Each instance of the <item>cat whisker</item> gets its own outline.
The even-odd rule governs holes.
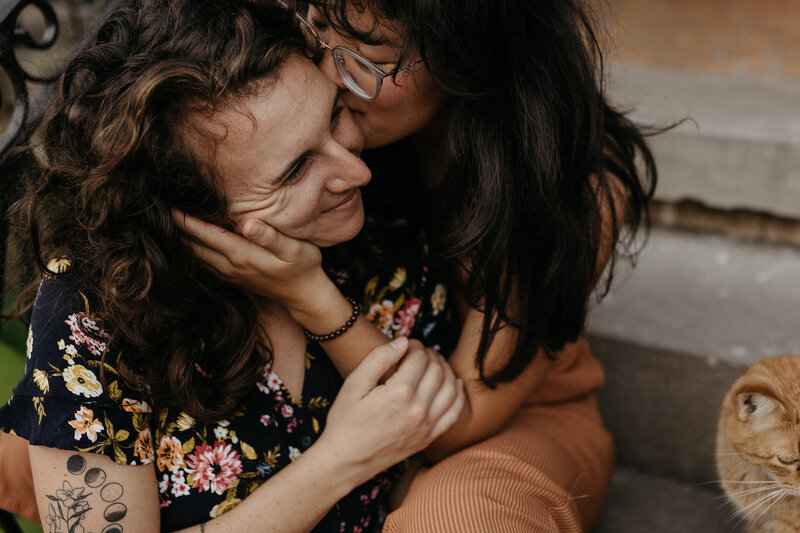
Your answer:
[[[767,506],[767,509],[772,506],[767,504],[773,500],[778,499],[783,497],[783,491],[779,490],[775,490],[746,506],[742,509],[743,517],[749,520],[752,515],[761,510],[762,506]],[[759,518],[762,513],[759,513]]]
[[[730,493],[734,496],[740,496],[756,494],[756,493],[763,492],[771,491],[779,488],[777,485],[776,486],[762,487],[747,489],[739,491],[734,492]]]
[[[713,499],[722,500],[726,502],[719,506],[718,509],[725,507],[725,503],[732,497],[741,497],[766,492],[771,492],[776,490],[780,490],[780,486],[778,484],[773,482],[770,486],[750,488],[732,492],[726,495],[724,494],[716,497]],[[739,512],[745,511],[742,508]]]
[[[751,481],[729,480],[718,480],[716,481],[711,481],[703,484],[717,483],[721,483],[726,482],[724,483],[746,484],[772,484],[777,485],[777,481]]]
[[[756,518],[752,520],[753,523],[758,522],[759,519],[772,507],[786,497],[787,497],[787,491],[783,490],[779,491],[780,496],[769,504],[766,507]]]

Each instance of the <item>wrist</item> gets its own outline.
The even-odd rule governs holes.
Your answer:
[[[308,459],[319,468],[318,472],[335,482],[331,489],[337,491],[337,501],[368,480],[381,470],[372,466],[362,457],[357,457],[347,450],[352,450],[352,446],[337,446],[333,439],[327,439],[324,431],[317,442],[303,454],[310,454]]]
[[[337,330],[350,318],[353,312],[353,305],[339,290],[337,286],[328,277],[324,276],[309,283],[304,291],[308,296],[299,295],[286,305],[292,317],[300,324],[311,332],[318,334],[323,334]]]

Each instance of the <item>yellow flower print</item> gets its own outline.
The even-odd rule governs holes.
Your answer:
[[[301,456],[301,454],[300,450],[291,446],[289,446],[289,458],[291,461],[295,461],[297,459]]]
[[[238,498],[232,497],[234,498],[229,498],[213,507],[210,513],[210,517],[214,518],[218,517],[236,507],[242,500]]]
[[[35,369],[33,373],[33,379],[35,383],[39,388],[42,392],[46,394],[49,390],[49,383],[47,373],[39,369]]]
[[[26,341],[26,356],[29,360],[31,358],[33,347],[33,332],[31,328],[29,326],[29,329]]]
[[[130,398],[126,398],[122,400],[122,407],[124,411],[132,413],[151,413],[152,409],[147,402],[143,401],[138,401]]]
[[[446,289],[443,284],[437,284],[431,297],[432,313],[433,316],[437,316],[444,308],[446,303]]]
[[[148,463],[152,461],[154,454],[153,442],[151,432],[149,428],[147,428],[139,432],[139,436],[134,444],[134,455],[139,457],[143,462]]]
[[[393,277],[389,283],[389,287],[393,290],[397,290],[405,283],[407,276],[405,268],[399,266],[394,273]]]
[[[184,457],[180,440],[173,436],[169,437],[166,436],[161,439],[156,455],[156,461],[159,471],[174,471],[184,465]]]
[[[75,414],[75,419],[68,422],[75,429],[74,440],[80,440],[83,435],[86,435],[91,442],[95,442],[97,438],[97,433],[104,430],[103,424],[98,420],[94,418],[93,411],[83,406]]]
[[[93,372],[81,365],[69,365],[61,374],[65,381],[67,389],[74,394],[79,394],[89,398],[99,396],[102,392],[103,388]]]
[[[371,306],[366,316],[368,320],[373,322],[384,334],[391,335],[392,328],[394,317],[394,304],[389,300],[383,300],[380,304],[376,303]]]
[[[67,272],[71,268],[71,264],[70,260],[65,258],[59,259],[53,259],[48,262],[47,267],[49,271],[57,274],[61,274]]]
[[[182,431],[185,431],[192,428],[195,424],[195,420],[192,417],[185,413],[181,413],[179,417],[176,422],[177,428]]]

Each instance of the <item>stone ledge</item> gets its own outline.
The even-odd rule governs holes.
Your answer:
[[[606,508],[591,533],[744,533],[744,527],[733,514],[734,507],[727,503],[718,489],[710,485],[699,486],[679,483],[668,479],[645,475],[632,469],[620,468],[616,470]]]
[[[785,354],[800,354],[800,331],[797,327],[797,318],[800,311],[800,249],[791,246],[765,245],[713,235],[654,227],[635,268],[620,264],[611,293],[589,313],[587,329],[590,333],[609,338],[620,339],[634,345],[677,352],[710,360],[748,366],[763,357]]]
[[[598,395],[599,407],[605,423],[614,438],[618,465],[631,467],[646,474],[670,478],[677,481],[694,484],[708,483],[717,479],[714,455],[717,422],[722,400],[730,386],[747,367],[633,344],[615,339],[590,336],[592,349],[606,371],[606,383]]]
[[[652,138],[651,143],[659,169],[660,179],[656,197],[666,201],[695,200],[716,208],[756,210],[793,218],[800,217],[800,122],[796,110],[800,102],[800,81],[772,78],[760,78],[737,75],[712,74],[633,66],[619,66],[609,69],[607,89],[612,101],[620,108],[633,110],[632,118],[641,124],[663,126],[685,119],[689,119],[672,130]]]

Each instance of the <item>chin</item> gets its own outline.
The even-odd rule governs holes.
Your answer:
[[[351,219],[338,226],[334,229],[324,235],[320,235],[316,237],[307,240],[320,248],[324,248],[337,245],[349,241],[356,237],[361,230],[364,224],[364,215],[363,204],[358,208],[358,213],[354,214]]]

